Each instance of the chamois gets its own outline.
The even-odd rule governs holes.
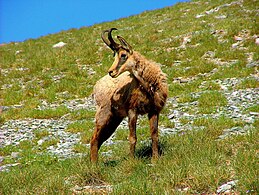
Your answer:
[[[152,159],[157,159],[159,155],[158,146],[158,124],[159,114],[166,102],[168,94],[167,76],[161,71],[160,65],[147,59],[137,52],[132,50],[132,48],[121,35],[116,37],[120,41],[120,45],[114,41],[111,34],[113,30],[117,30],[115,27],[102,32],[101,37],[105,44],[113,50],[115,59],[112,65],[108,71],[109,75],[105,76],[98,81],[94,87],[94,92],[93,92],[97,107],[95,118],[96,126],[91,140],[90,159],[93,162],[97,162],[98,158],[98,151],[104,141],[106,141],[114,132],[123,119],[128,116],[130,151],[130,155],[134,157],[135,148],[137,140],[136,131],[136,124],[138,115],[148,114],[150,129],[152,144]],[[108,39],[104,36],[108,32]]]

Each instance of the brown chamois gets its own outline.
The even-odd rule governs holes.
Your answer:
[[[90,158],[92,162],[97,162],[98,156],[98,151],[103,142],[107,140],[114,132],[123,119],[128,116],[130,151],[130,155],[134,157],[135,148],[137,140],[136,131],[136,124],[138,115],[148,114],[152,144],[152,158],[157,159],[159,154],[158,151],[158,124],[159,114],[166,102],[168,92],[167,77],[161,70],[160,65],[147,59],[137,52],[132,50],[132,47],[126,42],[124,38],[117,36],[117,37],[121,44],[116,43],[113,39],[111,34],[113,30],[118,30],[115,28],[111,28],[111,29],[103,31],[101,36],[104,43],[112,49],[114,53],[115,59],[108,72],[109,74],[100,79],[96,84],[93,91],[97,107],[97,111],[95,117],[96,126],[91,141],[91,149]],[[105,36],[105,33],[108,33],[108,40]]]

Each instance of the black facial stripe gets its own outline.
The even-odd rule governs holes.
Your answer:
[[[118,67],[119,69],[127,60],[127,55],[125,58],[121,57],[119,58]]]

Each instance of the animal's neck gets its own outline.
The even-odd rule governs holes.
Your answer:
[[[132,71],[133,74],[140,83],[145,89],[148,93],[152,94],[157,90],[159,90],[159,86],[158,86],[161,82],[161,76],[163,76],[164,75],[161,70],[159,65],[154,62],[150,61],[146,59],[142,56],[139,53],[135,52],[135,66]]]

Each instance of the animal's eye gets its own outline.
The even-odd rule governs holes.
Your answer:
[[[126,60],[127,59],[127,55],[125,54],[121,54],[121,56],[122,60]]]

